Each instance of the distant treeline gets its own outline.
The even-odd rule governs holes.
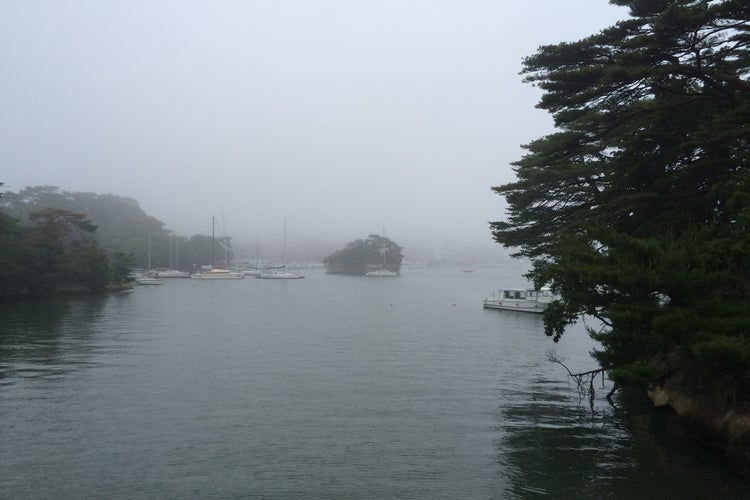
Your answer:
[[[63,291],[102,291],[112,286],[119,286],[126,282],[132,267],[167,268],[191,269],[197,265],[219,263],[232,256],[229,238],[218,238],[214,241],[211,236],[195,235],[189,238],[177,236],[165,228],[163,223],[143,212],[136,201],[130,198],[92,193],[70,193],[53,186],[28,187],[17,193],[5,192],[0,199],[0,296],[31,295],[48,295]]]

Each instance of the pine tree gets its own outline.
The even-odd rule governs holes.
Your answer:
[[[525,81],[539,86],[545,92],[538,106],[552,114],[558,131],[524,146],[529,153],[514,163],[517,181],[493,188],[508,200],[507,220],[491,223],[495,240],[534,262],[529,275],[538,285],[550,284],[563,298],[545,313],[545,332],[557,341],[571,322],[584,313],[600,319],[604,327],[591,334],[603,346],[594,356],[619,384],[651,382],[654,357],[679,350],[700,366],[730,374],[737,380],[750,368],[750,80],[750,5],[745,1],[614,0],[615,4],[630,7],[630,18],[578,42],[544,46],[524,61]]]

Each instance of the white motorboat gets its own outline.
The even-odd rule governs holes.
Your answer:
[[[483,308],[490,309],[496,309],[535,313],[543,313],[544,309],[553,301],[559,298],[547,288],[539,290],[527,288],[528,289],[502,289],[492,292],[483,302]]]
[[[395,277],[399,276],[399,272],[390,271],[386,269],[379,269],[381,270],[372,271],[365,274],[365,276],[372,277]]]
[[[222,280],[239,279],[243,279],[245,275],[243,272],[236,272],[221,268],[213,268],[207,272],[198,273],[190,275],[192,279],[209,280]]]

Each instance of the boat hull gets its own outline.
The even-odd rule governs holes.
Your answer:
[[[154,278],[137,278],[135,281],[136,285],[141,286],[146,286],[161,285],[162,281],[158,279]]]
[[[257,278],[262,279],[301,279],[305,276],[297,274],[288,272],[270,272],[268,273],[262,273],[257,276]]]
[[[206,273],[196,274],[191,275],[191,279],[204,280],[232,280],[243,279],[245,274],[241,273],[224,273],[220,274]]]
[[[492,309],[533,313],[539,314],[543,313],[546,307],[546,304],[532,303],[534,304],[526,304],[515,302],[499,301],[485,300],[483,304],[483,308],[488,309]]]
[[[383,270],[377,270],[379,271],[374,271],[366,273],[365,276],[370,277],[398,277],[399,273],[391,271]]]
[[[155,276],[161,279],[183,279],[190,278],[191,274],[189,272],[170,270],[168,271],[158,271]]]

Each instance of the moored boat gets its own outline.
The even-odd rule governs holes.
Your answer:
[[[276,270],[271,270],[262,272],[255,277],[262,279],[301,279],[305,277],[302,275],[288,271],[285,269],[280,269]]]
[[[160,285],[164,282],[154,277],[146,276],[142,276],[135,279],[135,284],[140,286],[149,285]]]
[[[192,274],[191,277],[193,279],[208,280],[220,280],[239,279],[243,279],[245,275],[241,272],[236,272],[221,268],[212,268],[210,271],[206,272]]]
[[[399,276],[399,272],[390,271],[386,269],[381,269],[375,271],[367,272],[364,276],[371,277],[395,277]]]
[[[543,313],[544,310],[550,303],[558,298],[550,289],[546,288],[538,290],[529,288],[525,289],[502,289],[494,291],[483,301],[483,308],[490,309],[496,309],[535,313]]]
[[[211,239],[212,243],[212,247],[211,264],[208,269],[197,273],[191,274],[191,279],[206,280],[231,280],[242,279],[246,276],[242,271],[231,271],[223,267],[216,267],[215,264],[216,261],[214,253],[216,247],[214,230],[215,222],[215,218],[212,216],[212,235]],[[228,260],[227,250],[227,246],[223,245],[224,249],[224,264],[225,266]],[[202,267],[202,269],[206,269],[206,267]]]
[[[177,278],[190,278],[191,276],[190,272],[176,270],[172,269],[168,269],[166,270],[160,270],[156,271],[156,277],[161,279],[168,278],[166,279]]]
[[[256,275],[256,278],[263,279],[282,279],[286,280],[291,279],[301,279],[305,277],[303,275],[288,271],[286,267],[286,252],[287,236],[286,219],[284,219],[283,246],[283,264],[273,269],[266,268]]]
[[[243,273],[245,277],[251,276],[256,277],[262,273],[262,269],[259,267],[248,266],[244,266],[239,269],[239,271]]]
[[[382,267],[376,270],[365,273],[365,276],[370,277],[399,277],[399,271],[392,271],[387,268],[387,264],[386,255],[388,250],[384,242],[380,252],[383,258]],[[385,240],[385,229],[383,229],[383,237]]]

